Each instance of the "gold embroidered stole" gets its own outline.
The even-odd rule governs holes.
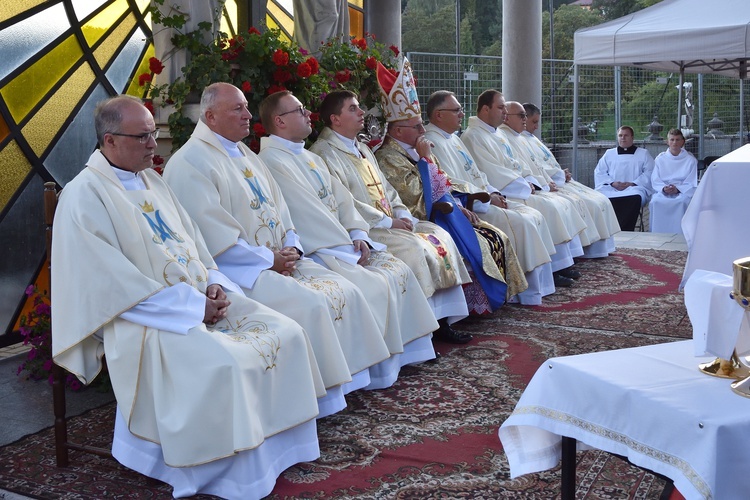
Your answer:
[[[369,197],[374,207],[378,209],[390,217],[393,217],[393,213],[382,184],[380,181],[380,177],[371,164],[366,158],[351,158],[358,173],[365,183]]]

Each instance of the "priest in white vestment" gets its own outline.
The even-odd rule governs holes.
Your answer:
[[[682,234],[681,222],[687,208],[697,188],[697,161],[693,155],[684,149],[685,139],[680,129],[673,129],[669,131],[667,140],[668,150],[659,154],[654,161],[654,168],[651,178],[651,182],[654,193],[649,204],[650,232],[656,232]]]
[[[454,343],[465,343],[473,338],[468,334],[456,332],[449,325],[468,316],[468,309],[461,285],[472,281],[458,250],[450,235],[436,224],[415,218],[401,200],[396,191],[384,177],[371,150],[356,138],[364,125],[364,114],[354,93],[345,89],[329,93],[320,105],[320,115],[326,126],[310,149],[325,161],[330,171],[352,194],[356,208],[369,225],[369,234],[372,239],[387,246],[388,251],[407,264],[414,273],[438,320],[440,327],[434,334],[435,338]]]
[[[101,371],[104,354],[118,406],[112,455],[125,466],[173,485],[175,497],[205,493],[233,499],[262,497],[270,493],[280,472],[297,462],[315,459],[319,455],[314,419],[318,412],[316,396],[325,392],[307,336],[297,323],[242,295],[240,288],[217,270],[200,233],[161,177],[151,169],[158,134],[151,114],[136,97],[120,96],[101,102],[94,113],[99,149],[92,154],[85,169],[64,187],[55,216],[52,258],[52,332],[54,361],[88,384]]]
[[[588,258],[596,258],[605,257],[615,251],[614,234],[620,231],[615,212],[608,198],[595,190],[576,181],[568,170],[561,167],[550,150],[534,133],[539,127],[541,116],[541,110],[535,105],[531,103],[524,103],[523,107],[527,115],[525,129],[521,135],[527,140],[534,162],[542,168],[551,181],[555,183],[558,192],[563,196],[570,197],[573,201],[586,203],[594,228],[598,233],[599,240],[584,247],[584,256]]]
[[[555,252],[547,222],[539,211],[516,201],[508,200],[494,187],[489,183],[485,174],[479,170],[471,155],[455,132],[460,129],[464,112],[454,94],[445,89],[433,93],[428,100],[426,110],[430,122],[426,127],[425,137],[433,144],[432,152],[448,176],[452,185],[456,185],[459,190],[470,193],[489,193],[491,197],[489,202],[474,201],[473,212],[481,219],[502,230],[511,241],[528,283],[528,289],[518,295],[518,301],[524,305],[540,305],[543,297],[555,292],[553,280],[550,254]]]
[[[322,159],[304,148],[304,142],[311,132],[310,114],[295,96],[286,90],[269,96],[261,103],[260,114],[264,126],[272,136],[262,138],[260,156],[281,188],[306,255],[355,283],[365,295],[376,317],[382,322],[386,341],[394,363],[394,371],[390,372],[393,382],[397,376],[397,368],[405,364],[425,361],[435,357],[429,334],[440,327],[412,271],[401,261],[386,251],[386,247],[370,239],[368,233],[369,226],[356,210],[351,193],[331,175]]]
[[[487,175],[488,181],[502,192],[506,197],[526,204],[540,211],[547,221],[556,251],[552,256],[552,268],[556,286],[570,286],[579,275],[573,270],[565,271],[574,264],[573,258],[584,254],[578,235],[587,227],[576,210],[568,203],[543,191],[528,165],[522,163],[514,156],[514,152],[503,133],[498,133],[498,129],[505,121],[508,115],[503,94],[495,89],[489,89],[480,94],[477,105],[477,116],[470,117],[467,130],[462,134],[461,139],[482,171]]]
[[[301,258],[302,248],[280,189],[263,163],[242,141],[249,133],[251,116],[244,94],[229,83],[215,83],[205,89],[201,101],[201,116],[193,134],[186,144],[173,154],[165,168],[164,177],[204,236],[207,245],[221,271],[241,287],[247,296],[297,321],[308,332],[328,394],[325,402],[319,401],[321,418],[345,407],[344,393],[370,385],[368,368],[390,357],[382,334],[362,292],[348,280],[307,258]]]
[[[634,231],[640,213],[640,209],[648,203],[653,192],[651,185],[651,177],[655,163],[647,149],[637,147],[634,143],[634,132],[631,126],[623,126],[618,129],[618,146],[607,150],[598,162],[594,172],[595,189],[609,198],[617,216],[620,227],[625,231]]]

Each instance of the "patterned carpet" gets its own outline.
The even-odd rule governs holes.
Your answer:
[[[678,288],[686,253],[651,250],[623,250],[606,259],[584,260],[575,266],[584,274],[573,288],[561,290],[538,307],[508,306],[490,317],[466,319],[458,327],[476,337],[468,346],[437,345],[443,356],[438,362],[405,368],[396,384],[387,390],[348,394],[348,409],[318,422],[322,457],[316,461],[295,466],[283,473],[270,499],[301,498],[350,498],[354,499],[407,498],[520,498],[541,499],[559,497],[560,468],[510,480],[507,461],[497,436],[497,428],[507,418],[538,365],[550,357],[667,342],[690,337],[691,329]],[[104,498],[171,498],[168,486],[124,469],[114,461],[73,453],[71,468],[55,468],[51,428],[0,449],[0,488],[39,498],[93,499]],[[578,453],[577,499],[659,498],[665,482],[648,473],[597,450]],[[108,405],[73,419],[71,433],[105,445],[111,437],[113,406]]]

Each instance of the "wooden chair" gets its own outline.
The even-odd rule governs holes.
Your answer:
[[[65,388],[66,370],[53,362],[52,371],[53,381],[52,385],[54,420],[56,461],[58,467],[67,467],[69,463],[69,450],[75,450],[90,453],[106,457],[111,457],[111,451],[107,449],[74,443],[68,440],[66,413],[66,399]],[[51,256],[54,214],[56,209],[58,196],[55,182],[45,182],[44,187],[44,209],[47,255],[51,264]],[[52,270],[48,268],[48,273]]]

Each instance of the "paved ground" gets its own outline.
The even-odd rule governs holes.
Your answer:
[[[11,443],[29,434],[37,432],[53,424],[51,387],[48,383],[28,381],[16,375],[18,366],[22,361],[28,348],[20,345],[0,349],[0,423],[0,446]],[[621,232],[615,238],[617,248],[663,249],[668,250],[688,250],[684,238],[680,235],[661,233],[639,232]],[[89,390],[78,393],[67,392],[68,415],[72,416],[101,405],[113,399],[111,394],[103,394]],[[26,500],[26,497],[0,490],[0,500]]]

